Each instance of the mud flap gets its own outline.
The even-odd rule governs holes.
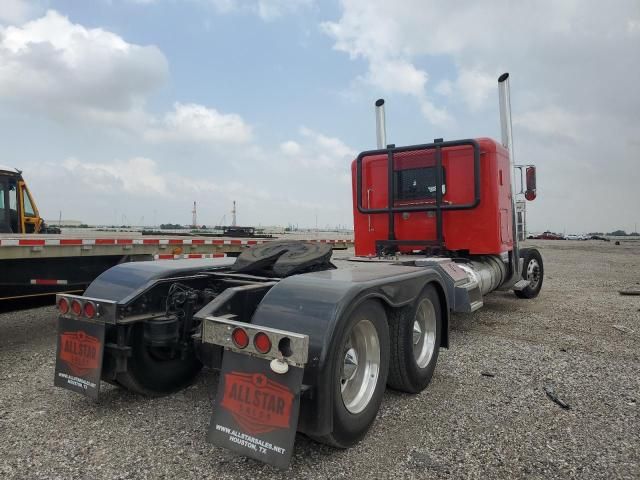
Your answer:
[[[291,366],[285,374],[277,374],[271,370],[269,361],[247,355],[225,350],[222,365],[214,410],[206,439],[216,445],[224,447],[235,452],[283,469],[288,467],[292,455],[298,421],[303,369]]]
[[[104,348],[105,327],[104,323],[59,317],[58,322],[58,332],[56,361],[54,385],[82,394],[93,399],[97,399],[99,394]]]

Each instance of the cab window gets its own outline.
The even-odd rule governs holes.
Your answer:
[[[35,215],[34,209],[31,202],[27,189],[23,189],[23,199],[24,211],[24,215],[28,217],[34,217]]]
[[[12,233],[10,212],[7,208],[9,197],[8,186],[0,180],[0,233]]]
[[[16,189],[17,187],[15,183],[10,182],[9,187],[10,195],[9,206],[10,210],[17,212],[17,200]]]
[[[436,167],[428,167],[426,168],[418,168],[399,170],[394,172],[395,180],[395,200],[403,201],[404,200],[428,200],[436,198],[436,192],[437,188],[436,183]],[[441,178],[442,182],[441,189],[443,196],[446,192],[445,179],[445,172],[443,167],[441,167]]]

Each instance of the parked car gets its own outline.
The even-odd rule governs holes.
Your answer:
[[[555,233],[548,231],[547,231],[536,237],[536,239],[555,240],[565,240],[565,238],[563,235]]]

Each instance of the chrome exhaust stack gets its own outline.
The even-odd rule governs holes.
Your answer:
[[[375,101],[376,121],[376,125],[377,149],[383,149],[387,147],[386,138],[386,130],[385,109],[384,105],[385,103],[384,99],[379,99]]]
[[[503,146],[509,151],[510,161],[513,166],[515,162],[513,147],[512,125],[511,112],[510,92],[509,79],[509,73],[504,73],[498,78],[499,100],[500,118],[502,142]]]
[[[513,274],[510,283],[515,284],[521,277],[521,273],[519,249],[519,237],[515,198],[518,190],[516,188],[516,178],[515,157],[513,145],[512,123],[510,95],[509,73],[504,72],[498,79],[500,118],[502,141],[503,146],[508,150],[510,163],[511,175],[510,179],[511,193],[513,236]]]

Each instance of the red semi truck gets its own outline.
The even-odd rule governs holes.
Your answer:
[[[273,242],[244,250],[237,259],[210,261],[139,262],[117,265],[99,276],[81,296],[58,295],[59,335],[55,385],[96,398],[103,380],[145,395],[167,394],[189,384],[203,365],[221,370],[208,438],[214,443],[280,467],[288,466],[296,431],[339,448],[347,448],[363,438],[375,419],[386,387],[416,394],[427,387],[432,377],[441,347],[448,348],[450,312],[472,312],[483,306],[483,297],[495,289],[512,289],[521,299],[537,297],[543,282],[543,261],[537,249],[519,249],[514,210],[515,188],[507,73],[499,78],[503,143],[483,138],[398,147],[385,144],[383,101],[378,101],[378,149],[361,153],[352,164],[356,256],[335,268],[328,245],[299,242]],[[527,169],[526,198],[535,199],[535,169]]]

